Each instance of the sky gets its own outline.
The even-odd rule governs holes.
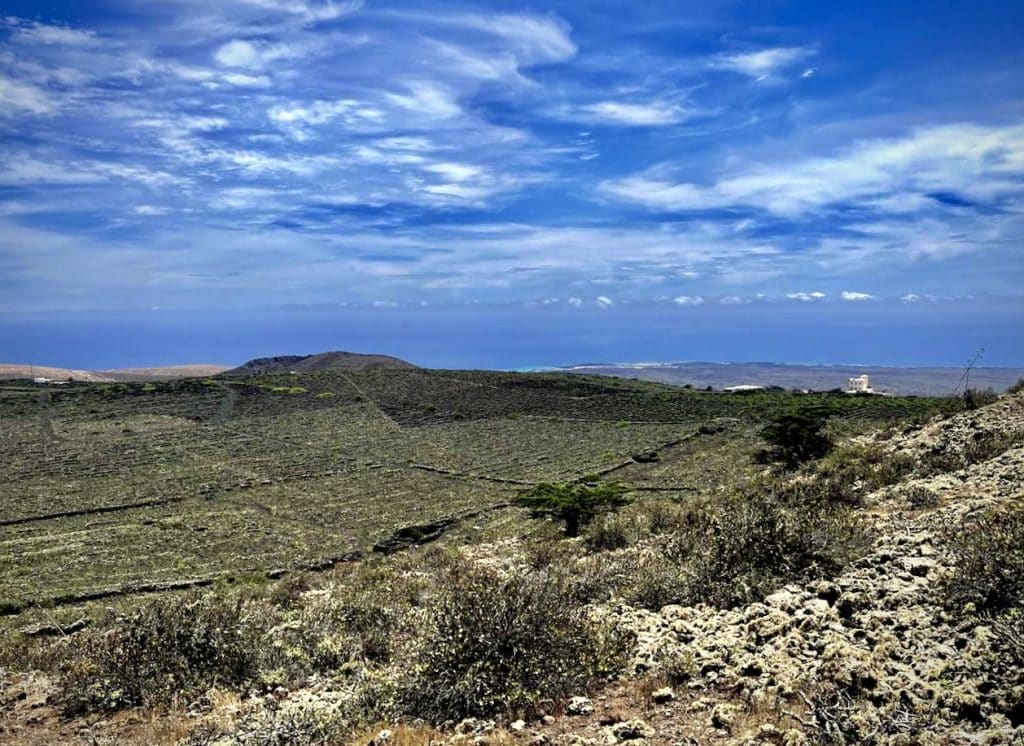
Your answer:
[[[285,309],[464,309],[468,319],[481,306],[519,309],[527,327],[546,309],[614,312],[630,308],[663,309],[665,313],[746,307],[752,320],[766,307],[783,305],[812,318],[826,307],[885,309],[896,318],[926,304],[937,324],[975,302],[994,322],[1024,311],[1024,43],[1024,4],[1017,2],[800,2],[560,1],[530,4],[365,0],[102,0],[71,2],[5,0],[0,6],[0,314]]]

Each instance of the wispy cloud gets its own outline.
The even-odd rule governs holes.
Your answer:
[[[454,117],[461,113],[461,108],[451,92],[433,83],[424,81],[417,81],[406,84],[408,93],[404,94],[392,93],[387,94],[387,99],[393,104],[417,114],[430,118],[443,119]]]
[[[16,256],[20,274],[1,277],[7,304],[42,298],[83,308],[89,295],[151,304],[249,302],[291,293],[288,302],[399,299],[403,302],[524,301],[559,298],[566,307],[652,302],[705,307],[756,302],[853,301],[862,292],[880,303],[1014,289],[1024,271],[1024,125],[1009,102],[1024,98],[1024,72],[1004,48],[997,96],[983,87],[994,62],[960,45],[955,69],[932,58],[926,76],[905,60],[881,76],[871,64],[850,65],[845,41],[813,25],[738,22],[732,10],[711,12],[699,30],[685,22],[696,10],[639,4],[561,4],[559,13],[527,12],[504,0],[472,10],[451,5],[424,10],[329,0],[175,0],[143,4],[115,0],[75,12],[0,21],[0,260]],[[45,278],[58,257],[83,290]],[[664,15],[673,25],[671,46],[649,31]],[[970,75],[971,86],[957,85],[952,75]]]
[[[806,59],[814,54],[814,50],[803,47],[774,47],[748,52],[721,54],[713,58],[710,64],[714,68],[732,71],[760,80],[765,80],[780,71],[790,68]]]
[[[885,201],[909,195],[920,199],[911,206],[918,207],[923,199],[934,201],[937,194],[961,194],[968,198],[988,202],[1003,198],[1024,196],[1024,125],[986,126],[965,123],[916,129],[904,138],[862,141],[838,153],[769,164],[744,164],[706,184],[675,180],[672,166],[663,165],[630,177],[604,181],[599,187],[604,194],[659,209],[698,210],[740,206],[760,209],[784,216],[793,216],[852,201],[863,201],[884,211],[899,204]]]
[[[585,120],[600,121],[617,124],[640,126],[657,126],[674,124],[680,122],[684,117],[684,111],[678,106],[659,103],[647,104],[641,104],[610,101],[604,101],[584,106],[581,111]]]
[[[36,114],[48,114],[56,108],[55,104],[43,89],[25,82],[17,81],[0,73],[0,105],[0,117],[9,116],[18,110]]]

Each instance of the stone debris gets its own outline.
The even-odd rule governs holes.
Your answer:
[[[634,671],[656,673],[671,661],[690,656],[696,676],[689,686],[706,690],[729,689],[751,703],[808,711],[807,702],[819,708],[818,721],[839,717],[852,740],[881,744],[944,743],[1024,743],[1024,723],[1010,723],[990,695],[992,670],[1000,664],[991,646],[991,629],[983,623],[966,624],[949,616],[934,592],[935,582],[951,571],[940,552],[943,532],[979,512],[1008,501],[1024,499],[1024,445],[1016,445],[998,456],[967,467],[955,478],[947,474],[913,480],[942,496],[939,508],[916,516],[903,511],[874,511],[881,537],[871,552],[835,580],[788,586],[747,607],[723,610],[707,606],[667,606],[655,612],[620,604],[614,611],[623,627],[637,634],[638,644],[633,663]],[[971,440],[973,432],[1024,432],[1024,396],[1005,397],[994,406],[931,424],[893,449],[920,451],[939,444],[953,448]],[[727,732],[736,717],[735,705],[698,700],[689,707],[708,712],[710,725]],[[824,701],[835,691],[844,692],[848,699]],[[773,743],[796,741],[772,735]]]

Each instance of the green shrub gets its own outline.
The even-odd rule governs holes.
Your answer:
[[[1007,392],[1012,394],[1017,393],[1024,391],[1024,378],[1020,378],[1017,382],[1012,385],[1008,388]]]
[[[400,687],[397,704],[401,713],[436,723],[470,717],[536,713],[544,702],[563,700],[582,691],[594,677],[622,665],[626,642],[605,626],[591,619],[586,606],[574,595],[564,575],[551,571],[521,572],[506,578],[484,568],[467,565],[454,567],[441,582],[442,592],[431,608],[431,624],[406,681]]]
[[[833,442],[823,431],[827,421],[827,415],[824,411],[808,408],[800,411],[784,413],[778,416],[761,430],[760,434],[770,446],[764,454],[767,459],[779,462],[788,468],[794,468],[800,464],[826,455],[833,448]]]
[[[60,667],[60,703],[67,713],[110,711],[128,706],[165,704],[177,696],[214,685],[238,685],[250,679],[257,672],[260,647],[260,623],[246,617],[244,602],[240,598],[228,599],[212,595],[198,597],[172,597],[154,601],[130,616],[114,620],[104,628],[89,631],[77,636]]]
[[[534,516],[551,516],[564,523],[566,535],[572,537],[578,536],[581,529],[598,516],[616,509],[630,502],[625,497],[626,487],[618,483],[594,484],[588,479],[581,484],[564,484],[542,483],[520,494],[515,500],[518,505],[529,508]]]

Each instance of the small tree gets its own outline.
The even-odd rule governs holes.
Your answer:
[[[789,468],[794,468],[804,462],[825,456],[833,448],[833,442],[823,431],[828,417],[823,411],[805,410],[780,415],[762,429],[760,434],[771,446],[767,455],[774,460],[780,461]]]
[[[529,508],[535,517],[549,515],[565,523],[565,535],[572,537],[578,536],[582,528],[600,515],[621,507],[630,501],[624,496],[628,489],[623,485],[615,482],[603,484],[586,482],[579,484],[567,484],[541,483],[516,497],[516,504]]]

